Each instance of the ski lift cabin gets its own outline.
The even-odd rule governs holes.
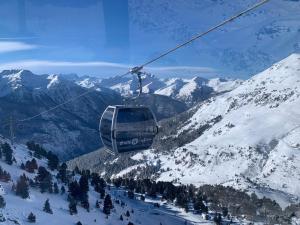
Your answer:
[[[99,128],[102,141],[105,147],[112,151],[116,153],[123,153],[131,151],[136,151],[148,149],[152,145],[154,137],[158,132],[158,128],[155,117],[149,108],[145,107],[133,107],[120,105],[118,106],[108,106],[102,115]]]

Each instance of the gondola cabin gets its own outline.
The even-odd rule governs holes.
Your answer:
[[[133,107],[125,106],[119,105],[121,106],[108,106],[104,112],[101,118],[100,125],[100,135],[103,143],[105,147],[112,151],[116,153],[123,153],[131,151],[136,151],[148,149],[152,145],[154,137],[158,132],[158,128],[157,123],[155,117],[149,108],[145,107]]]

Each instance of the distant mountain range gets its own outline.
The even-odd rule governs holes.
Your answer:
[[[175,78],[161,79],[154,75],[149,74],[142,77],[143,93],[161,95],[170,97],[176,100],[181,101],[189,106],[191,106],[214,95],[228,91],[230,91],[239,86],[244,81],[237,79],[226,79],[222,78],[206,79],[197,76],[191,79]],[[125,77],[118,77],[118,76],[105,79],[99,79],[92,77],[78,77],[75,79],[76,83],[84,87],[96,89],[103,86],[111,89],[119,93],[124,97],[137,96],[139,84],[136,76],[129,75]]]
[[[153,149],[127,156],[121,155],[115,157],[107,156],[102,149],[70,161],[69,165],[89,168],[109,177],[118,177],[126,174],[136,177],[146,177],[158,180],[170,181],[187,184],[192,183],[196,185],[209,184],[219,184],[226,185],[251,192],[255,191],[259,196],[267,196],[277,200],[283,207],[292,202],[300,202],[300,163],[300,54],[293,54],[262,72],[245,81],[233,90],[212,97],[197,104],[184,113],[160,122],[161,131],[156,140]],[[214,80],[209,82],[219,84],[219,81]]]
[[[145,94],[133,101],[131,97],[134,96],[137,89],[137,81],[135,77],[131,76],[123,78],[115,77],[101,80],[93,77],[79,77],[75,74],[63,75],[37,75],[27,70],[5,70],[0,73],[0,118],[4,125],[0,127],[0,133],[8,137],[9,135],[9,119],[12,118],[13,131],[16,141],[21,142],[32,140],[44,145],[44,147],[57,153],[63,158],[69,159],[74,157],[100,148],[102,144],[99,138],[98,127],[100,117],[105,108],[109,105],[122,104],[134,104],[145,105],[151,108],[156,115],[158,120],[169,118],[183,112],[196,103],[216,94],[220,91],[235,88],[241,81],[213,80],[208,80],[200,78],[195,78],[190,80],[178,79],[161,80],[153,76],[144,77],[144,86]],[[44,112],[56,106],[79,96],[86,92],[89,89],[89,93],[77,99],[45,113]],[[176,83],[180,83],[180,85],[173,85]]]
[[[101,114],[106,107],[108,102],[111,104],[120,104],[122,100],[119,94],[107,88],[91,92],[72,102],[63,105],[54,110],[23,122],[18,121],[37,115],[55,106],[84,93],[86,89],[70,81],[64,79],[56,75],[37,75],[25,70],[6,70],[0,73],[0,115],[1,121],[7,121],[11,117],[18,122],[13,124],[16,141],[21,142],[25,142],[32,140],[44,145],[44,147],[57,153],[64,158],[70,158],[96,149],[101,145],[98,134],[98,124]],[[0,133],[8,137],[9,129],[8,125],[0,128]]]

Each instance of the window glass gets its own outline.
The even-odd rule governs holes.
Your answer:
[[[120,123],[132,123],[146,121],[153,120],[153,117],[151,112],[146,108],[125,108],[123,109],[119,109],[117,118],[117,122]]]

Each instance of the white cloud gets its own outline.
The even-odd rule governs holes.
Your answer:
[[[123,68],[127,68],[130,66],[123,64],[114,63],[99,61],[80,62],[62,61],[57,61],[37,60],[22,60],[24,61],[19,61],[11,62],[0,64],[0,68],[5,67],[14,68],[19,67],[17,68],[23,67],[28,68],[49,67],[91,67],[89,66],[96,67],[108,67]]]
[[[23,42],[13,41],[0,41],[0,54],[3,53],[19,51],[28,50],[36,48],[38,46],[29,44]]]
[[[168,74],[168,76],[193,76],[198,75],[200,76],[211,77],[215,75],[216,75],[217,71],[215,69],[207,67],[186,66],[185,66],[170,66],[166,67],[146,67],[145,70],[150,72],[154,74],[160,74],[163,76],[166,74]]]
[[[0,64],[0,70],[9,69],[27,69],[37,73],[76,73],[80,75],[87,75],[100,76],[102,77],[119,75],[123,74],[133,67],[133,65],[130,65],[115,63],[99,61],[79,62],[61,61],[34,60],[26,60],[22,61],[18,61],[5,63]],[[145,70],[146,71],[162,77],[177,76],[182,76],[182,77],[199,75],[205,77],[212,77],[216,75],[216,71],[214,69],[206,67],[179,66],[178,66],[170,66],[166,67],[146,67]]]

